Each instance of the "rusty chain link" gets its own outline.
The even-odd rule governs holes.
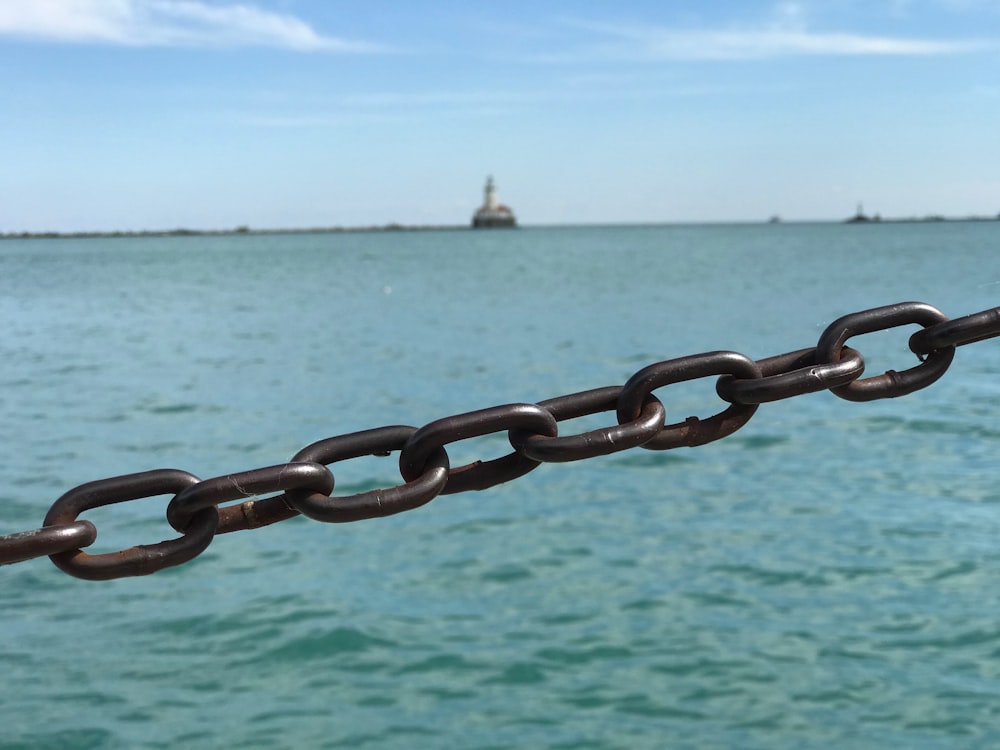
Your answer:
[[[181,470],[161,469],[89,482],[67,492],[50,507],[41,528],[0,536],[0,565],[48,556],[58,568],[73,576],[94,580],[144,575],[191,560],[207,548],[217,534],[266,526],[301,514],[321,522],[348,522],[390,515],[421,506],[441,494],[485,489],[526,474],[544,462],[569,462],[639,447],[654,450],[703,445],[730,435],[748,422],[761,404],[827,390],[846,400],[859,401],[898,397],[926,387],[941,377],[951,364],[957,346],[1000,336],[1000,306],[949,321],[940,311],[924,303],[905,302],[842,316],[825,329],[816,346],[755,361],[735,352],[715,351],[653,363],[634,373],[624,385],[598,388],[538,402],[501,405],[437,420],[422,427],[386,426],[320,440],[299,451],[288,463],[204,480]],[[77,517],[92,508],[171,494],[165,518],[180,537],[95,556],[82,551],[98,538],[95,525]],[[921,360],[913,368],[862,379],[865,359],[845,342],[852,337],[912,324],[922,327],[908,339],[908,348]],[[401,485],[347,496],[333,497],[334,477],[328,467],[337,462],[369,455],[387,455],[398,450]],[[728,406],[714,416],[666,425],[664,405],[652,392],[673,383],[718,376],[716,392]],[[451,468],[445,445],[462,439],[506,432],[514,452],[496,459]],[[613,411],[618,424],[575,435],[559,435],[558,422]],[[240,499],[240,505],[219,506]]]

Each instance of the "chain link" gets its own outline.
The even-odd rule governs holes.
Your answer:
[[[949,320],[939,310],[923,303],[915,302],[904,302],[844,316],[830,325],[821,336],[817,348],[818,356],[825,362],[834,363],[840,361],[844,344],[850,338],[856,335],[875,332],[909,324],[919,324],[926,328]],[[856,380],[830,389],[834,394],[848,400],[863,401],[897,397],[911,393],[930,385],[942,376],[953,360],[955,348],[952,344],[931,350],[920,364],[901,372],[888,371],[882,375]]]
[[[428,502],[441,493],[449,479],[450,459],[442,446],[428,454],[420,475],[405,484],[393,488],[373,490],[348,496],[334,498],[328,493],[313,493],[293,492],[288,495],[288,501],[295,510],[314,520],[325,522],[349,522],[390,515],[415,508]],[[368,455],[388,455],[393,451],[402,449],[417,429],[410,426],[387,426],[320,440],[303,449],[293,457],[292,461],[314,461],[324,465]]]
[[[730,435],[747,423],[761,404],[826,390],[853,402],[898,397],[926,387],[940,378],[952,363],[956,347],[1000,336],[1000,306],[949,321],[938,309],[920,302],[905,302],[842,316],[826,328],[815,346],[755,361],[735,352],[715,351],[650,364],[633,374],[624,385],[599,388],[528,404],[501,405],[437,420],[422,427],[386,426],[320,440],[301,450],[287,463],[204,480],[180,470],[163,469],[93,481],[68,491],[51,506],[41,528],[0,536],[0,566],[46,556],[63,571],[79,578],[98,580],[149,574],[191,560],[207,548],[216,535],[269,525],[301,514],[321,522],[349,522],[395,514],[424,505],[439,495],[485,489],[523,475],[545,462],[569,462],[639,447],[656,450],[703,445]],[[165,519],[181,537],[95,556],[82,551],[98,538],[95,525],[77,517],[88,509],[170,494]],[[920,359],[915,367],[863,379],[864,357],[845,343],[852,337],[912,324],[922,327],[908,339],[908,349]],[[347,496],[333,497],[335,481],[328,465],[368,455],[387,455],[398,450],[401,485]],[[716,392],[729,406],[713,416],[665,425],[665,406],[652,392],[670,384],[717,376]],[[514,452],[501,457],[452,468],[445,446],[458,440],[506,432]],[[559,435],[558,422],[615,411],[618,424],[575,435]],[[242,499],[240,505],[220,505]]]

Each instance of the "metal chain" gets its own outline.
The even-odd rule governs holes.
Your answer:
[[[321,522],[348,522],[395,514],[428,503],[438,495],[485,489],[523,475],[545,462],[570,462],[639,447],[654,450],[703,445],[730,435],[747,423],[761,404],[827,390],[846,400],[861,401],[898,397],[926,387],[941,377],[951,364],[957,346],[1000,336],[1000,307],[951,320],[935,308],[919,302],[905,302],[843,316],[828,326],[815,346],[755,361],[733,351],[713,351],[650,364],[632,375],[624,385],[599,388],[532,403],[507,404],[440,419],[421,427],[385,426],[321,440],[302,449],[287,463],[204,480],[182,470],[162,469],[94,481],[69,490],[50,507],[41,528],[0,536],[0,565],[47,556],[64,572],[80,578],[98,580],[149,574],[194,559],[220,534],[269,525],[301,514]],[[180,537],[96,556],[82,551],[98,538],[95,525],[77,517],[92,508],[171,494],[165,517]],[[851,337],[911,324],[922,326],[907,342],[920,363],[909,369],[861,379],[865,358],[846,343]],[[335,496],[331,464],[367,455],[387,455],[399,450],[400,485],[347,496]],[[653,392],[663,386],[706,377],[717,377],[716,393],[728,406],[712,417],[665,425],[665,408]],[[496,459],[451,468],[445,445],[461,439],[506,432],[514,452]],[[559,435],[559,422],[614,411],[616,424],[580,434]],[[221,504],[241,499],[239,506]]]

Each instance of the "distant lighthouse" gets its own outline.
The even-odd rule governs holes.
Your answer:
[[[475,213],[472,220],[472,228],[516,227],[516,220],[512,210],[507,206],[499,203],[496,193],[496,188],[492,176],[488,176],[484,191],[484,200],[482,205]]]

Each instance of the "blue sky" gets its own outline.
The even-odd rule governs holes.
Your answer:
[[[468,2],[265,0],[0,0],[0,232],[89,230],[467,223],[489,173],[524,224],[763,220],[775,213],[789,220],[838,219],[853,213],[858,202],[885,217],[1000,213],[1000,4],[994,0],[803,0],[795,2]]]

